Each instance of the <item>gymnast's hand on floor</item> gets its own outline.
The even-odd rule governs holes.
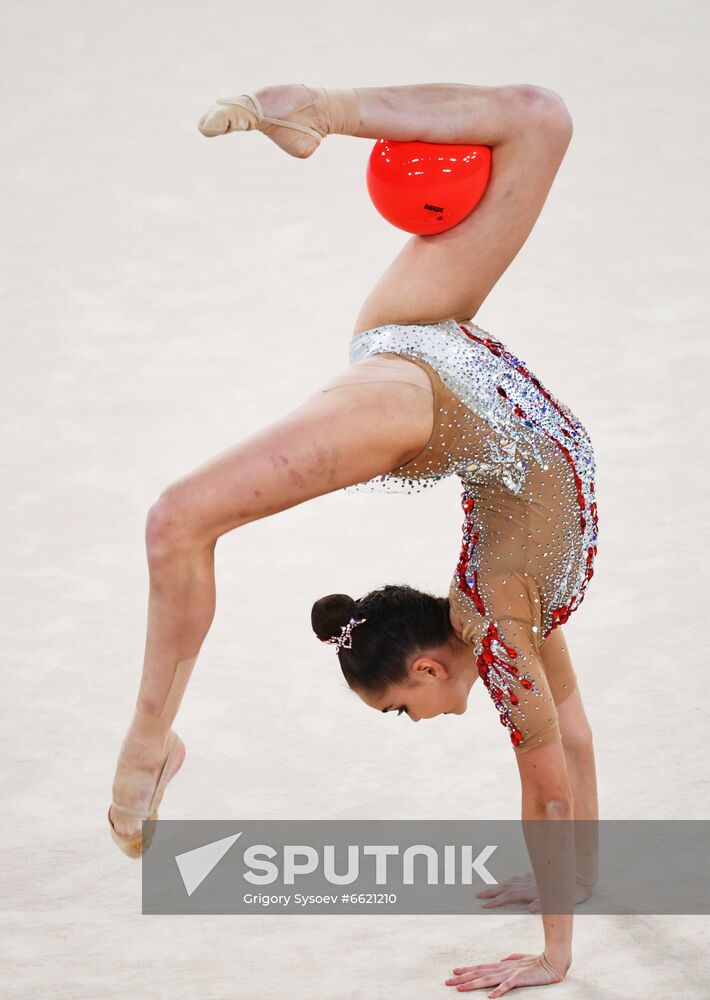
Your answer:
[[[491,899],[491,901],[483,904],[482,908],[492,908],[511,903],[529,903],[528,910],[532,912],[539,912],[540,908],[539,895],[534,873],[530,871],[522,875],[516,875],[494,886],[489,887],[476,893],[477,898]],[[584,902],[590,895],[590,890],[577,882],[575,886],[575,905]]]
[[[505,957],[498,962],[486,963],[465,967],[458,967],[453,969],[454,976],[444,982],[446,986],[456,986],[459,992],[495,987],[487,996],[493,998],[499,997],[515,988],[529,986],[554,984],[563,980],[572,962],[560,963],[550,963],[544,953],[540,955],[514,953]]]

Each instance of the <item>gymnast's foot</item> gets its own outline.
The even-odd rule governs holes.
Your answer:
[[[122,844],[123,849],[135,856],[135,851],[126,850],[126,846],[134,848],[140,853],[141,819],[131,813],[138,811],[147,815],[152,811],[157,811],[164,789],[182,766],[185,756],[185,746],[178,736],[171,730],[162,746],[148,747],[134,744],[128,736],[124,739],[113,783],[113,802],[109,811],[109,821],[120,838],[125,838],[126,842],[136,840],[137,844]],[[120,807],[128,807],[126,812]]]
[[[198,120],[198,129],[204,136],[213,137],[236,131],[258,130],[265,134],[287,153],[298,158],[308,158],[315,152],[324,136],[335,133],[355,135],[359,124],[357,101],[354,89],[312,87],[302,84],[269,85],[252,93],[230,98],[221,98]]]

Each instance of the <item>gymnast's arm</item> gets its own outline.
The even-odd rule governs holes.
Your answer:
[[[538,686],[544,691],[550,711],[540,721],[547,719],[547,725],[532,732],[516,753],[524,753],[526,744],[536,740],[545,744],[561,741],[574,805],[574,822],[576,865],[575,903],[582,903],[590,896],[598,877],[598,820],[599,816],[594,751],[591,727],[585,711],[563,628],[559,625],[547,639],[540,654],[542,664],[538,659],[533,668]],[[554,712],[549,700],[554,701]]]
[[[557,705],[558,721],[564,747],[567,770],[574,801],[574,810],[576,849],[576,902],[583,902],[591,893],[598,880],[598,824],[599,814],[595,758],[592,731],[583,706],[579,689],[576,685],[572,693]]]
[[[575,857],[574,824],[564,823],[555,831],[555,820],[573,820],[574,803],[562,741],[557,740],[516,755],[521,780],[523,829],[539,893],[545,940],[544,953],[553,967],[565,975],[571,964],[571,953],[576,861]],[[570,896],[561,914],[550,912],[549,900],[553,894],[555,899]],[[545,820],[543,824],[529,824],[530,820]]]

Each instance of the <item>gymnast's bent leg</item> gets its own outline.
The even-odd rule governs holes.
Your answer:
[[[132,721],[123,743],[113,783],[113,800],[130,809],[147,810],[166,753],[172,725],[215,610],[214,556],[217,539],[235,528],[388,471],[411,459],[429,440],[433,419],[432,397],[413,384],[378,382],[341,387],[337,393],[316,392],[293,412],[226,451],[168,487],[151,508],[147,519],[146,538],[150,584],[143,672]],[[117,833],[124,835],[140,832],[140,820],[113,807],[109,817]],[[180,743],[165,776],[169,781],[182,764],[185,748]]]
[[[472,318],[527,239],[542,208],[572,136],[572,119],[561,96],[545,88],[526,84],[487,87],[453,82],[379,87],[360,87],[344,89],[310,88],[310,96],[301,84],[269,86],[256,91],[265,115],[296,122],[320,135],[335,133],[370,139],[385,138],[445,143],[478,143],[490,146],[493,152],[489,184],[475,211],[451,229],[437,234],[411,237],[371,291],[356,320],[354,333],[388,323],[434,323],[451,317],[463,321]],[[206,135],[220,135],[231,130],[230,120],[252,106],[248,97],[242,97],[242,108],[217,104],[201,117],[198,127]],[[259,128],[284,149],[305,137],[282,126],[267,125]],[[305,138],[314,151],[315,139]]]

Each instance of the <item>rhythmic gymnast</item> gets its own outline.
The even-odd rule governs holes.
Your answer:
[[[513,749],[521,779],[523,819],[598,819],[592,736],[561,625],[580,604],[593,571],[597,534],[594,452],[585,427],[503,343],[472,322],[483,301],[523,245],[541,210],[573,134],[570,113],[558,94],[534,85],[489,87],[441,83],[406,86],[330,89],[299,84],[266,87],[252,94],[220,100],[201,117],[197,128],[207,137],[257,129],[295,158],[309,158],[327,134],[445,143],[476,143],[492,147],[491,177],[481,203],[458,226],[437,235],[411,237],[368,296],[357,318],[350,343],[350,366],[288,414],[165,488],[148,513],[146,535],[150,582],[145,659],[135,711],[117,762],[109,820],[114,841],[132,858],[144,852],[140,820],[155,817],[166,786],[184,761],[185,747],[171,727],[215,611],[214,552],[218,538],[234,529],[335,490],[421,490],[455,473],[462,483],[463,540],[447,597],[438,597],[403,586],[385,586],[357,599],[339,593],[323,597],[312,606],[312,626],[319,639],[334,646],[347,684],[371,710],[406,713],[412,721],[465,711],[472,684],[482,679]],[[463,990],[492,986],[496,997],[515,987],[560,982],[571,965],[572,915],[543,918],[545,947],[541,955],[512,954],[498,962],[455,969],[448,983]],[[540,904],[532,871],[481,893],[494,906],[512,900]],[[586,898],[597,880],[595,845],[577,845],[576,903]]]

